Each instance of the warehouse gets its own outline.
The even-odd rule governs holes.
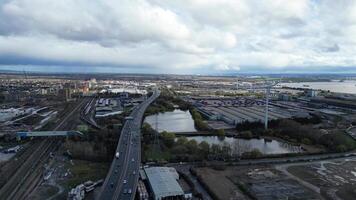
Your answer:
[[[228,124],[232,125],[236,125],[245,122],[263,122],[265,118],[265,106],[259,106],[255,105],[253,106],[217,106],[219,107],[213,106],[202,106],[197,109],[203,115],[210,120],[221,120]],[[308,116],[308,112],[301,109],[299,110],[293,109],[291,108],[287,109],[272,105],[269,105],[269,120],[286,119],[290,118],[297,117],[303,114],[303,116]]]
[[[151,189],[153,194],[153,199],[156,200],[161,200],[168,199],[172,200],[177,199],[184,199],[185,194],[178,182],[179,176],[177,172],[174,168],[164,167],[149,167],[151,168],[146,168],[144,169]]]

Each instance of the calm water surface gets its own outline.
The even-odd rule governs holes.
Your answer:
[[[330,82],[310,82],[290,83],[283,83],[280,85],[284,86],[296,88],[303,88],[307,89],[307,88],[319,90],[323,90],[332,92],[343,93],[356,94],[356,81],[346,81],[342,82],[336,81],[332,81]]]
[[[207,141],[210,145],[214,144],[223,145],[229,145],[232,149],[234,145],[238,145],[242,152],[252,151],[250,150],[255,149],[259,150],[264,154],[272,154],[295,153],[302,151],[299,146],[294,146],[288,143],[281,142],[276,140],[272,140],[271,142],[267,142],[263,139],[245,139],[226,137],[222,139],[216,136],[189,136],[188,139],[195,139],[199,143],[203,141]],[[197,131],[194,126],[194,122],[191,116],[189,111],[184,111],[177,109],[171,112],[160,113],[155,115],[147,116],[144,121],[150,124],[155,129],[157,121],[157,127],[159,132],[163,131],[174,132],[178,133],[181,132],[195,132]]]
[[[226,137],[222,139],[216,136],[192,136],[186,138],[190,139],[194,139],[199,143],[203,141],[205,141],[211,145],[214,144],[222,145],[226,144],[230,145],[231,149],[235,145],[239,145],[239,146],[242,150],[242,152],[247,152],[252,150],[253,149],[258,149],[261,153],[266,154],[276,154],[291,153],[295,153],[302,152],[302,151],[299,146],[295,146],[288,143],[282,142],[275,140],[273,140],[269,142],[265,141],[265,139],[244,139],[238,138]]]
[[[178,133],[179,132],[196,132],[196,131],[192,117],[189,111],[184,111],[177,109],[173,110],[175,111],[169,112],[161,113],[154,115],[147,116],[144,121],[151,125],[155,130],[156,124],[156,120],[157,122],[157,128],[159,132],[163,131],[174,132]]]

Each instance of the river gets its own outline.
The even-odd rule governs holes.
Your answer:
[[[190,139],[188,140],[193,139],[195,140],[199,143],[203,141],[205,141],[211,145],[213,144],[224,145],[228,145],[232,148],[237,145],[241,152],[247,152],[252,150],[253,149],[258,149],[261,153],[266,154],[276,154],[295,153],[302,152],[302,151],[299,146],[295,146],[285,142],[281,142],[276,140],[268,141],[264,139],[245,139],[228,137],[224,137],[224,139],[222,139],[217,136],[191,136],[186,138]]]
[[[175,111],[169,112],[159,113],[159,114],[147,116],[144,121],[145,122],[151,125],[152,128],[156,129],[156,120],[157,122],[157,128],[159,132],[165,131],[178,133],[181,132],[196,132],[197,130],[195,129],[194,122],[191,115],[189,111],[185,111],[178,109],[173,110]]]
[[[199,143],[203,141],[207,142],[211,145],[213,144],[224,145],[228,144],[231,147],[238,145],[242,152],[250,151],[253,149],[258,149],[261,153],[266,154],[274,154],[295,153],[303,151],[298,146],[294,146],[288,143],[278,141],[274,140],[268,142],[263,139],[244,139],[228,137],[224,137],[224,140],[216,136],[189,136],[188,139],[195,139]],[[159,132],[165,131],[178,133],[185,132],[197,132],[194,125],[194,121],[189,111],[185,111],[178,109],[173,110],[175,111],[168,112],[147,116],[144,121],[145,122],[151,125],[152,128],[156,128],[156,124]]]
[[[356,81],[346,81],[342,82],[338,81],[333,81],[329,82],[309,82],[289,83],[282,83],[279,85],[283,86],[295,88],[310,89],[321,90],[339,93],[343,93],[356,94]]]

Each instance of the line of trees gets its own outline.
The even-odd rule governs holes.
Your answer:
[[[176,108],[173,106],[177,105],[181,110],[188,110],[192,108],[192,105],[178,97],[171,91],[167,89],[162,89],[161,92],[160,96],[148,107],[145,113],[145,115],[151,115],[156,114],[160,112],[172,111]]]
[[[197,109],[194,108],[190,110],[190,112],[194,121],[195,127],[199,130],[204,131],[209,130],[209,128],[206,122],[204,122],[203,118],[199,112],[198,113]]]
[[[73,157],[78,159],[92,161],[110,161],[115,153],[117,145],[118,137],[119,135],[116,133],[120,131],[114,128],[110,129],[108,128],[101,130],[97,130],[89,128],[88,132],[84,132],[84,137],[76,136],[72,136],[67,139],[64,145],[66,149],[67,149],[72,153]]]
[[[168,161],[176,162],[177,161],[191,161],[214,160],[233,160],[238,159],[242,157],[247,158],[254,158],[262,156],[262,153],[258,150],[253,148],[241,140],[236,140],[232,144],[225,142],[222,144],[213,144],[211,145],[205,141],[199,143],[193,139],[189,139],[183,136],[176,137],[174,133],[164,131],[159,134],[160,145],[159,147],[161,152],[169,153],[170,157]],[[142,135],[143,149],[145,151],[149,151],[153,146],[153,142],[155,131],[148,123],[144,123],[141,130]],[[223,129],[215,131],[223,140],[225,134]],[[145,158],[146,160],[150,160],[150,158]]]
[[[163,145],[165,150],[169,151],[171,154],[172,161],[179,161],[183,160],[187,161],[200,160],[216,160],[227,159],[225,160],[234,159],[238,159],[242,157],[247,158],[254,158],[262,156],[262,153],[258,149],[254,149],[249,145],[240,140],[236,140],[232,144],[225,142],[222,145],[218,144],[214,144],[210,145],[205,141],[198,143],[196,140],[185,137],[184,136],[176,137],[174,133],[162,132],[160,136]]]
[[[262,131],[261,134],[266,135],[279,137],[291,142],[301,143],[309,145],[313,144],[314,145],[321,145],[325,147],[328,151],[335,152],[342,152],[352,150],[356,148],[356,144],[355,140],[348,135],[340,131],[334,130],[336,131],[322,131],[313,127],[312,125],[308,124],[303,124],[299,122],[293,120],[289,120],[285,119],[286,120],[280,120],[277,125],[273,128],[266,131]]]

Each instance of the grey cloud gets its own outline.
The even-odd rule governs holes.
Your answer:
[[[340,48],[338,44],[333,44],[335,45],[326,48],[325,51],[328,52],[336,52],[340,50]]]
[[[302,68],[320,66],[335,66],[354,67],[356,64],[352,58],[356,52],[353,46],[356,42],[355,36],[356,8],[355,3],[345,0],[341,6],[331,0],[322,1],[306,0],[291,1],[277,0],[193,0],[189,1],[173,0],[169,1],[159,0],[99,0],[93,1],[79,0],[75,1],[69,0],[54,1],[38,0],[8,0],[0,2],[0,46],[1,64],[11,65],[30,63],[38,65],[86,65],[91,66],[100,65],[119,67],[128,66],[183,71],[211,70],[247,70],[252,66],[258,66],[262,69]]]

